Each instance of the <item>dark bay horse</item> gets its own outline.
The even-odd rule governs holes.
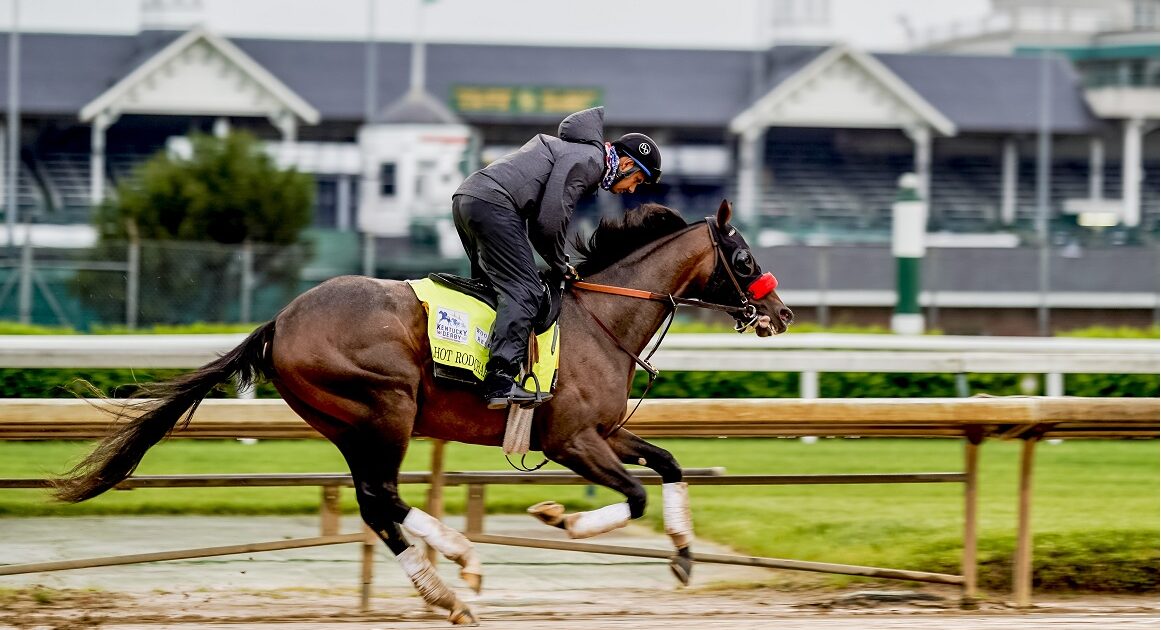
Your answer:
[[[482,577],[481,565],[470,542],[463,535],[399,498],[396,475],[412,435],[498,447],[503,443],[506,413],[487,410],[475,391],[442,387],[434,381],[424,308],[406,283],[345,275],[328,281],[302,294],[230,352],[199,369],[150,391],[154,399],[133,404],[120,412],[123,422],[55,486],[58,499],[80,502],[105,492],[132,473],[146,452],[182,421],[188,422],[202,399],[215,387],[233,377],[245,384],[268,378],[298,415],[338,447],[350,467],[363,520],[385,541],[427,603],[449,610],[452,624],[476,623],[472,612],[439,577],[422,552],[408,542],[399,526],[462,566],[461,577],[478,592]],[[637,358],[677,301],[703,300],[731,313],[742,330],[752,327],[760,337],[785,331],[793,316],[774,291],[775,280],[760,270],[743,238],[730,223],[731,209],[724,201],[714,217],[690,225],[671,209],[650,204],[627,213],[621,220],[604,220],[587,241],[576,243],[584,258],[577,270],[589,283],[649,291],[654,300],[574,288],[565,295],[560,318],[561,358],[556,396],[535,411],[531,448],[591,481],[624,494],[626,502],[568,515],[562,505],[546,502],[529,509],[538,518],[579,538],[610,531],[645,513],[646,491],[622,464],[645,465],[662,476],[664,526],[678,550],[670,565],[681,581],[689,580],[692,533],[687,491],[678,464],[670,454],[621,427]]]

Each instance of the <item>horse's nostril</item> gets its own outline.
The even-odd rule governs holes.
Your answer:
[[[789,309],[785,307],[779,310],[779,317],[783,322],[788,324],[792,322],[794,317],[793,312]]]

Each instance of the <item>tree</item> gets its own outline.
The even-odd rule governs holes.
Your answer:
[[[239,289],[242,244],[251,252],[255,275],[267,284],[280,284],[286,293],[294,292],[304,256],[288,254],[288,247],[301,254],[300,233],[312,222],[313,180],[309,175],[278,168],[252,135],[235,132],[224,138],[196,134],[191,139],[192,152],[186,158],[162,151],[140,166],[132,176],[118,185],[115,197],[98,208],[94,217],[99,239],[94,255],[103,260],[124,260],[128,242],[141,245],[139,323],[172,323],[199,320],[225,321]],[[110,285],[108,276],[95,272],[82,272],[75,283],[79,296],[106,319],[122,321],[125,287]]]

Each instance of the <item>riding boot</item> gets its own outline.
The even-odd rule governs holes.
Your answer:
[[[516,404],[523,408],[533,408],[550,399],[553,395],[545,393],[540,395],[525,389],[516,383],[514,376],[499,370],[492,370],[487,373],[483,382],[484,398],[489,409],[504,409],[510,404]]]

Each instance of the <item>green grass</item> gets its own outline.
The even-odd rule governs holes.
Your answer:
[[[957,484],[847,486],[691,487],[696,533],[750,554],[845,563],[957,572],[962,541],[962,486]],[[1037,448],[1033,517],[1038,588],[1135,591],[1158,589],[1159,458],[1157,441],[1069,441],[1059,445],[1043,444]],[[822,439],[812,446],[793,439],[660,440],[687,467],[726,466],[729,473],[841,473],[961,471],[963,444],[957,440]],[[315,513],[319,507],[317,488],[225,489],[116,491],[75,507],[50,503],[42,491],[0,491],[0,515],[66,515],[130,513]],[[256,472],[321,472],[346,470],[338,451],[324,441],[263,441],[251,446],[234,441],[179,440],[160,444],[145,458],[139,473]],[[980,585],[1004,589],[1009,581],[1016,517],[1019,443],[987,442],[980,451]],[[56,442],[0,442],[0,477],[37,477],[62,470],[86,450],[88,444]],[[581,486],[494,486],[487,489],[489,512],[518,512],[539,500],[554,499],[577,510],[621,500],[616,494],[600,488],[591,498]],[[448,444],[447,470],[502,470],[508,467],[498,449]],[[429,468],[430,443],[414,442],[403,467],[409,471]],[[660,528],[660,491],[651,487],[647,522]],[[453,488],[446,493],[450,512],[462,511],[463,491]],[[404,486],[404,499],[422,505],[425,486]],[[345,510],[356,510],[352,492],[343,493]]]

